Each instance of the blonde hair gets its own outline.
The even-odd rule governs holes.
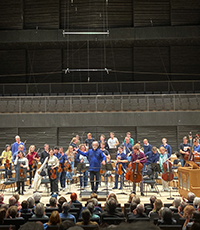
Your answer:
[[[32,155],[31,154],[31,148],[34,148],[35,151],[35,145],[32,145],[29,147],[28,154]]]
[[[193,214],[195,210],[195,209],[192,205],[187,205],[184,209],[184,213],[183,217],[186,217],[186,211],[191,218]]]

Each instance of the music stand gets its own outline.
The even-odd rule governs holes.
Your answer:
[[[106,174],[108,170],[109,171],[113,171],[113,167],[111,163],[106,163],[104,166],[102,163],[101,168],[101,170],[105,171],[105,176],[106,182],[105,180],[106,184],[105,182],[106,186],[106,189],[101,190],[103,191],[106,190],[108,196],[109,192],[108,185],[108,175]]]

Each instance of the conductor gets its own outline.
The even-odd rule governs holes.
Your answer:
[[[85,152],[80,151],[77,147],[76,152],[82,155],[87,157],[89,162],[89,170],[90,174],[91,188],[92,192],[96,193],[98,189],[99,179],[100,181],[100,176],[101,162],[104,166],[106,162],[106,158],[102,151],[98,148],[99,145],[97,141],[94,141],[92,144],[92,149],[89,149],[89,151]],[[96,180],[96,184],[94,187],[94,177]]]

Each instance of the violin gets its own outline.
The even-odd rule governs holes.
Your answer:
[[[170,161],[166,160],[163,164],[163,166],[162,164],[163,168],[162,179],[167,182],[172,181],[174,177],[174,175],[172,171],[172,163]]]
[[[32,164],[32,168],[35,168],[37,164],[37,160],[35,159],[33,159]],[[41,149],[38,149],[36,153],[39,153],[37,152]],[[34,158],[36,155],[36,154],[32,157]]]
[[[57,172],[60,173],[63,171],[61,167],[61,163],[59,163],[59,168],[58,166]]]
[[[70,172],[72,172],[72,166],[67,160],[64,164],[64,170]]]
[[[57,175],[56,177],[56,170],[55,169],[51,169],[50,172],[50,177],[52,180],[56,179]]]
[[[25,178],[25,173],[24,168],[20,168],[19,173],[19,177],[21,178]]]
[[[119,175],[122,175],[123,173],[122,167],[123,167],[121,163],[117,163],[117,169],[116,173]],[[118,155],[117,160],[120,160],[122,158],[119,156]]]
[[[10,168],[10,164],[8,159],[6,159],[5,167],[9,169]]]

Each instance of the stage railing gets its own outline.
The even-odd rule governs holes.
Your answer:
[[[91,96],[93,95],[81,96],[29,96],[7,97],[0,97],[0,113],[50,113],[65,112],[69,113],[76,112],[123,112],[152,111],[196,111],[200,110],[200,94],[161,94],[157,95],[99,95]]]

